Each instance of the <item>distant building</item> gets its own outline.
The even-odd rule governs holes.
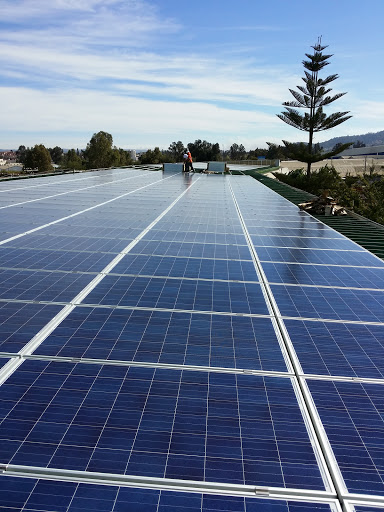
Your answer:
[[[350,148],[344,151],[337,156],[339,157],[349,157],[380,156],[384,156],[384,145],[379,145],[377,146],[372,146],[357,148]]]
[[[4,151],[0,152],[0,160],[2,160],[2,159],[8,162],[16,162],[17,158],[17,155],[15,151]]]
[[[136,150],[129,150],[129,152],[130,156],[133,161],[137,161],[137,157]]]

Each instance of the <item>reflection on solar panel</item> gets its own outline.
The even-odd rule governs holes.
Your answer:
[[[208,511],[249,512],[369,511],[384,504],[383,424],[384,382],[384,262],[249,177],[150,172],[134,168],[0,184],[0,207],[10,214],[0,226],[0,469],[0,509],[29,512],[129,511],[134,512]]]

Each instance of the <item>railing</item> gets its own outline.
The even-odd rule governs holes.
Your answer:
[[[278,159],[270,160],[265,159],[261,160],[229,160],[225,163],[234,165],[259,166],[264,166],[262,167],[269,166],[280,166],[280,162]]]

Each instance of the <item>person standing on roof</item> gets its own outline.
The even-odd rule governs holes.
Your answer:
[[[183,168],[183,172],[187,172],[187,165],[188,155],[188,151],[187,148],[184,152],[183,157],[183,164],[184,164]]]
[[[191,152],[190,152],[188,148],[187,153],[186,171],[187,172],[189,172],[190,169],[193,173],[194,171],[193,165]]]

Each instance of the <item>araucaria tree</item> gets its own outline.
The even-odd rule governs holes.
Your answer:
[[[325,78],[319,78],[319,72],[329,64],[328,59],[333,55],[324,55],[323,51],[328,47],[321,44],[320,37],[317,44],[313,46],[314,54],[305,54],[308,60],[303,60],[305,77],[302,78],[305,86],[297,86],[298,91],[289,89],[295,100],[282,103],[286,108],[285,112],[277,115],[281,120],[298,129],[309,133],[309,144],[302,143],[296,144],[283,141],[288,150],[289,157],[307,163],[307,176],[310,176],[312,163],[334,156],[347,148],[352,144],[343,144],[336,150],[326,153],[322,153],[320,148],[313,143],[314,133],[330,129],[344,122],[350,118],[349,112],[335,112],[327,116],[322,109],[347,93],[339,93],[332,96],[328,95],[331,90],[328,85],[339,77],[336,73]],[[303,108],[308,110],[303,115],[297,108]]]

